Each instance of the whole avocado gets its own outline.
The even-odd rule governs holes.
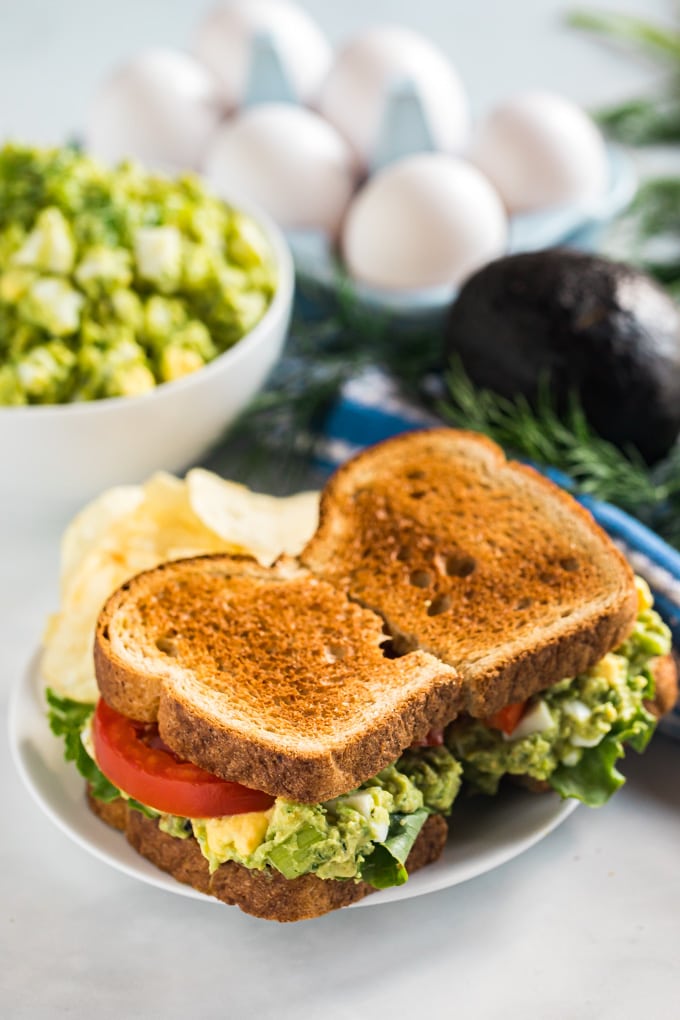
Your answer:
[[[506,256],[489,264],[466,281],[446,321],[446,357],[457,355],[474,383],[510,398],[523,393],[530,401],[535,400],[541,379],[548,379],[558,407],[565,408],[570,391],[576,392],[590,424],[600,435],[621,447],[635,446],[649,464],[667,454],[680,432],[680,316],[674,302],[652,278],[631,266],[572,250],[558,248],[525,254]]]

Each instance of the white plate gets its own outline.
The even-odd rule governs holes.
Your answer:
[[[140,856],[127,842],[123,835],[104,824],[89,811],[84,796],[84,782],[73,764],[63,760],[63,741],[51,734],[46,717],[43,682],[39,674],[37,654],[11,697],[9,717],[10,746],[17,769],[31,794],[48,817],[68,836],[87,851],[125,874],[173,893],[214,903],[218,901],[174,880]],[[479,798],[456,805],[446,850],[439,861],[418,872],[403,886],[383,891],[358,902],[355,906],[370,906],[417,896],[455,885],[482,874],[510,860],[541,840],[568,817],[577,805],[576,801],[562,801],[554,794],[535,796],[520,790],[511,790],[493,799]]]

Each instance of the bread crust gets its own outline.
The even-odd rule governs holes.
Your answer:
[[[91,810],[106,823],[124,832],[131,845],[144,857],[179,881],[230,905],[236,905],[244,912],[263,919],[290,922],[314,918],[356,902],[376,890],[365,882],[322,880],[311,874],[288,880],[275,870],[261,871],[251,870],[235,862],[227,862],[210,875],[208,863],[194,838],[180,839],[161,832],[156,821],[128,808],[122,799],[107,804],[95,799],[88,791],[87,799]],[[432,815],[426,821],[410,853],[406,864],[409,874],[437,860],[444,849],[448,832],[447,823],[442,816]]]

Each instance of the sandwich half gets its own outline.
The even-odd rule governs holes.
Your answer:
[[[89,804],[104,821],[123,829],[138,851],[180,880],[258,916],[285,921],[317,916],[408,878],[408,873],[437,859],[446,841],[448,816],[461,787],[494,794],[505,775],[596,806],[624,782],[615,765],[627,743],[641,751],[654,730],[655,714],[672,704],[677,689],[668,630],[653,609],[648,588],[636,579],[615,546],[576,502],[528,468],[507,461],[498,447],[477,435],[442,429],[410,433],[365,452],[336,473],[323,494],[320,527],[297,562],[285,559],[266,569],[247,557],[209,556],[165,564],[128,582],[109,599],[98,620],[94,661],[101,698],[96,708],[51,696],[52,726],[67,738],[67,751],[89,781]]]
[[[460,765],[443,745],[429,746],[429,730],[442,731],[461,705],[461,681],[455,670],[422,651],[391,658],[380,618],[297,565],[283,562],[268,570],[247,557],[209,556],[169,563],[134,578],[110,598],[99,619],[95,643],[96,672],[102,698],[86,720],[73,718],[90,782],[90,805],[105,821],[123,828],[139,851],[176,877],[259,916],[284,921],[316,916],[360,898],[373,889],[402,883],[410,871],[439,857],[448,834],[445,820],[460,786]],[[52,697],[53,716],[65,730],[75,706]]]
[[[400,435],[365,451],[334,473],[322,495],[319,527],[300,557],[309,569],[381,615],[394,644],[403,652],[418,646],[455,668],[464,680],[464,707],[446,742],[462,763],[468,785],[485,793],[495,792],[502,777],[509,774],[532,785],[547,784],[563,796],[574,796],[593,807],[603,803],[624,782],[615,765],[626,743],[642,751],[653,732],[655,717],[671,708],[677,695],[677,672],[670,655],[670,632],[653,608],[649,587],[634,573],[606,534],[573,498],[530,467],[508,460],[499,446],[478,434],[452,429],[433,429]]]

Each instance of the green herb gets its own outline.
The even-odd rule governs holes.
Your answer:
[[[624,44],[638,54],[657,61],[666,73],[666,80],[662,96],[634,98],[601,112],[599,118],[604,127],[615,137],[628,144],[641,145],[680,141],[680,30],[674,27],[660,25],[637,17],[611,12],[596,12],[577,10],[567,17],[570,25],[597,35],[606,40]]]
[[[676,546],[680,546],[680,453],[677,449],[661,464],[650,470],[635,450],[622,451],[593,431],[574,396],[565,415],[560,415],[554,406],[547,386],[543,386],[534,408],[522,395],[512,399],[503,398],[489,390],[475,387],[459,363],[454,362],[446,377],[448,392],[439,409],[444,419],[453,425],[484,433],[509,451],[543,466],[550,466],[566,473],[573,480],[576,491],[613,503],[652,526]]]
[[[680,143],[680,28],[662,25],[622,14],[576,10],[568,18],[570,25],[595,34],[606,41],[621,43],[634,52],[657,63],[662,73],[662,83],[659,94],[632,98],[596,114],[602,127],[612,137],[626,144],[637,146],[655,144],[671,145]],[[645,182],[615,231],[617,254],[640,265],[680,297],[680,177],[658,177]]]
[[[626,258],[636,263],[660,281],[676,298],[680,297],[680,177],[659,177],[643,183],[634,201],[617,225],[615,235],[617,246],[623,248]]]

